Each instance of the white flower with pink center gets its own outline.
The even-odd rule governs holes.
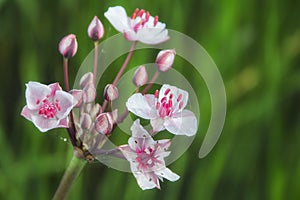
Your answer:
[[[154,95],[149,94],[143,95],[140,93],[133,94],[128,100],[126,104],[128,110],[136,115],[145,119],[149,119],[152,126],[154,132],[158,132],[165,129],[172,133],[176,135],[185,135],[190,136],[195,135],[197,131],[198,123],[194,113],[189,110],[185,109],[188,101],[188,94],[187,92],[176,87],[164,84],[159,91],[157,90]]]
[[[77,104],[77,100],[70,94],[62,90],[58,83],[47,85],[42,84],[37,82],[29,82],[26,86],[26,101],[27,105],[22,109],[21,115],[27,119],[33,122],[36,127],[42,132],[45,132],[51,129],[61,127],[68,128],[68,115],[73,107]]]
[[[133,174],[137,180],[138,185],[144,190],[147,189],[151,189],[155,187],[160,189],[160,185],[159,180],[163,180],[165,178],[171,181],[177,181],[180,177],[165,166],[164,156],[165,158],[171,153],[167,150],[171,143],[169,139],[154,141],[147,131],[140,125],[139,118],[133,124],[131,128],[132,134],[128,141],[128,145],[123,145],[119,147],[119,148],[125,157],[130,163],[130,167]]]
[[[158,21],[158,16],[152,17],[149,12],[142,9],[141,10],[137,8],[134,12],[131,17],[128,17],[126,12],[124,8],[120,6],[116,6],[114,7],[110,7],[106,13],[105,11],[105,16],[110,22],[116,30],[124,34],[125,38],[130,41],[139,41],[146,44],[158,44],[164,42],[169,39],[168,32],[165,24]]]

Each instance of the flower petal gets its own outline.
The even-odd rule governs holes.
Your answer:
[[[123,32],[126,30],[130,29],[129,24],[129,19],[126,12],[124,8],[120,6],[116,6],[114,7],[110,7],[107,12],[104,13],[104,15],[114,27],[117,31],[122,32]]]
[[[28,106],[24,106],[21,112],[21,115],[27,119],[28,120],[32,120],[32,117],[31,117],[34,112],[34,111],[29,109]]]
[[[136,179],[139,186],[142,190],[151,189],[156,188],[154,187],[158,187],[157,186],[152,179],[149,178],[144,174],[140,172],[137,172],[133,173]],[[159,186],[159,181],[158,184]]]
[[[39,101],[40,102],[46,98],[46,96],[50,94],[51,92],[51,90],[49,86],[37,82],[33,82],[31,81],[25,86],[27,86],[25,94],[27,105],[29,109],[38,109],[39,105]]]
[[[165,129],[164,124],[164,119],[160,118],[154,118],[156,119],[151,119],[150,121],[152,128],[154,132],[157,132],[161,131]]]
[[[60,110],[56,113],[56,117],[59,119],[62,119],[66,117],[70,112],[73,107],[77,104],[77,100],[70,94],[61,90],[57,90],[59,91],[56,91],[56,96],[55,96],[58,101],[60,108]]]
[[[154,141],[147,131],[140,125],[140,120],[138,119],[136,120],[135,120],[131,128],[132,133],[132,137],[129,138],[128,143],[130,147],[133,151],[142,151],[149,146],[155,143],[154,142]]]
[[[198,123],[194,113],[188,110],[183,110],[183,112],[175,114],[172,118],[166,118],[165,121],[164,125],[167,130],[172,133],[176,135],[183,135],[192,136],[196,134],[197,130]]]
[[[32,121],[34,124],[41,132],[45,132],[51,129],[58,127],[59,121],[58,121],[55,119],[49,119],[42,117],[38,115],[32,115]]]
[[[154,95],[144,95],[144,97],[141,93],[138,93],[134,94],[127,100],[126,105],[128,110],[136,115],[145,119],[152,119],[157,118],[157,113],[155,109],[155,99]]]
[[[165,168],[159,171],[155,172],[155,174],[159,176],[167,179],[173,182],[178,180],[180,177],[169,169],[167,168]]]
[[[168,30],[166,29],[155,28],[157,27],[153,28],[144,28],[140,29],[137,33],[138,40],[146,44],[150,44],[154,45],[162,43],[168,40],[169,38],[168,34]]]

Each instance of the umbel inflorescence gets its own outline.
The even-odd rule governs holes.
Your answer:
[[[165,73],[172,68],[176,54],[175,49],[167,49],[160,51],[156,58],[157,72],[149,82],[145,66],[139,66],[133,75],[132,81],[136,88],[135,92],[125,103],[127,110],[123,113],[118,113],[118,110],[112,110],[108,105],[119,97],[117,84],[135,49],[137,42],[153,45],[165,42],[170,38],[165,24],[159,21],[158,16],[152,17],[149,12],[142,9],[136,9],[129,18],[122,6],[110,7],[104,15],[116,30],[122,33],[125,39],[133,43],[126,59],[112,83],[107,84],[103,92],[104,100],[101,104],[95,101],[98,94],[96,88],[98,60],[98,45],[105,33],[103,25],[96,15],[88,26],[88,35],[95,45],[94,54],[94,70],[81,76],[80,88],[70,88],[68,73],[68,60],[75,56],[78,46],[76,37],[73,33],[63,37],[59,44],[59,52],[63,57],[64,91],[58,82],[47,85],[31,81],[26,86],[26,104],[20,114],[30,121],[42,132],[57,128],[66,128],[76,156],[81,159],[94,160],[98,151],[101,157],[103,145],[114,132],[115,128],[130,112],[139,117],[150,121],[152,129],[149,133],[140,123],[140,119],[136,119],[131,126],[131,136],[128,140],[128,144],[119,145],[114,151],[118,151],[123,156],[119,159],[124,159],[128,161],[132,172],[139,186],[143,189],[160,188],[159,180],[165,178],[171,181],[179,180],[179,176],[166,167],[164,158],[171,153],[168,149],[171,144],[171,139],[154,140],[153,136],[164,130],[176,135],[192,136],[196,134],[198,126],[197,118],[192,111],[185,109],[188,102],[188,92],[166,83],[152,94],[147,93],[160,72]],[[140,91],[142,85],[144,89]]]

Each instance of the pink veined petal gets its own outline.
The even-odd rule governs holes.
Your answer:
[[[164,124],[164,119],[160,118],[154,118],[156,119],[151,119],[150,121],[152,128],[154,132],[157,132],[161,131],[165,129]]]
[[[57,111],[56,116],[59,120],[60,119],[67,117],[73,107],[77,104],[77,100],[70,94],[66,92],[62,91],[57,91],[56,93],[55,100],[58,100],[58,103],[60,107],[60,110]]]
[[[178,113],[172,116],[172,118],[166,118],[165,121],[164,125],[167,130],[172,133],[176,135],[184,135],[191,136],[195,135],[197,131],[198,123],[194,113],[188,110],[184,110],[180,113]]]
[[[45,132],[49,130],[57,127],[59,123],[59,121],[55,119],[50,119],[44,118],[38,115],[32,115],[32,121],[37,128],[42,132]]]
[[[50,87],[51,91],[51,95],[53,95],[53,97],[56,93],[56,91],[62,90],[62,89],[59,84],[60,83],[54,83],[47,86]]]
[[[39,107],[39,102],[40,102],[46,98],[46,96],[51,94],[51,90],[50,87],[47,86],[37,82],[34,82],[30,81],[27,85],[26,83],[27,88],[26,89],[25,95],[28,108],[33,110],[34,109],[38,109]]]
[[[146,97],[144,96],[140,93],[135,93],[137,94],[134,94],[127,100],[126,105],[128,110],[136,115],[145,119],[152,119],[157,117],[157,113],[155,109],[152,108],[156,105],[149,105],[149,103],[154,102],[154,95],[146,95]],[[152,101],[148,98],[153,98],[153,101]]]
[[[166,167],[165,168],[159,171],[155,172],[155,173],[157,176],[162,177],[168,179],[168,180],[173,182],[178,180],[181,177],[179,176]]]
[[[126,30],[130,29],[129,22],[130,19],[128,17],[126,12],[124,8],[120,6],[116,6],[114,7],[110,7],[107,12],[104,13],[104,15],[114,27],[117,31],[121,32],[125,32],[123,31]]]
[[[28,106],[24,106],[21,112],[21,115],[27,119],[31,121],[32,119],[32,117],[31,117],[34,112],[34,111],[29,109]]]

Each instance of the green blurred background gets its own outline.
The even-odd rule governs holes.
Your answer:
[[[172,0],[95,0],[85,1],[63,0],[0,0],[0,70],[1,85],[0,116],[0,199],[51,199],[72,154],[71,145],[60,138],[66,134],[64,130],[55,130],[45,134],[38,131],[34,126],[19,115],[25,103],[24,92],[26,83],[30,80],[50,83],[63,80],[61,63],[62,59],[57,50],[58,41],[67,33],[76,33],[79,44],[79,51],[72,61],[71,80],[74,80],[77,70],[85,57],[93,47],[86,33],[87,26],[94,15],[98,15],[106,29],[106,38],[116,33],[103,15],[109,6],[123,5],[129,14],[137,7],[148,9],[153,15],[159,15],[161,20],[166,23],[168,28],[184,33],[198,41],[208,52],[217,64],[224,80],[228,101],[228,108],[226,122],[219,141],[211,153],[203,159],[198,159],[198,152],[209,122],[210,112],[209,94],[203,94],[201,101],[201,119],[199,133],[189,150],[178,160],[169,167],[182,178],[174,183],[167,181],[161,184],[162,190],[143,191],[139,189],[132,174],[123,173],[97,163],[86,166],[71,192],[69,199],[206,199],[300,199],[300,137],[299,133],[300,125],[300,1],[281,1],[277,0],[257,1],[247,1],[230,0],[226,1]],[[191,78],[194,85],[198,80]]]

